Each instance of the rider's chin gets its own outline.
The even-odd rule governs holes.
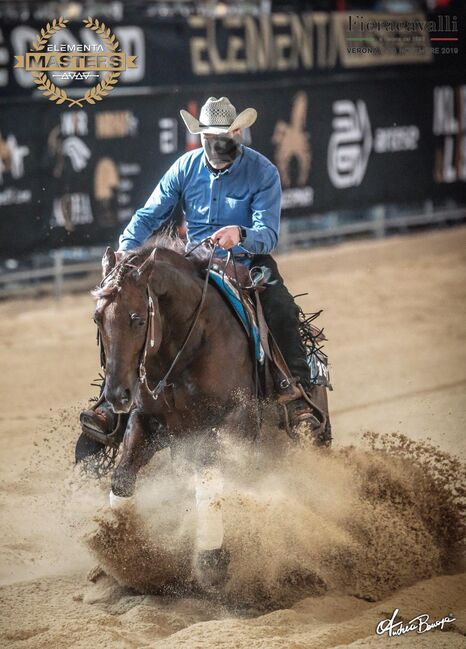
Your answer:
[[[227,161],[219,159],[209,159],[209,162],[212,167],[219,170],[228,165],[229,164]]]

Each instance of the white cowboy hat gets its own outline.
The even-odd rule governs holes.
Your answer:
[[[248,128],[256,121],[257,115],[257,111],[252,108],[247,108],[238,115],[236,114],[236,110],[227,97],[222,97],[218,99],[214,97],[210,97],[202,107],[199,120],[185,110],[180,110],[180,113],[190,133],[195,134],[203,133],[210,134],[220,134],[239,129]]]

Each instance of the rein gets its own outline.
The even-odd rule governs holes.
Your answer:
[[[152,390],[147,382],[146,361],[149,348],[153,348],[161,345],[161,330],[160,313],[155,307],[155,302],[149,284],[147,285],[148,305],[148,320],[145,341],[142,354],[142,358],[139,367],[139,379],[141,384],[145,386],[151,397],[156,401],[167,386],[167,382],[173,370],[186,347],[195,329],[200,317],[206,298],[209,281],[209,276],[215,252],[218,247],[216,243],[212,245],[200,300],[196,308],[194,317],[183,342],[180,348],[174,358],[169,368],[163,377]],[[141,274],[143,269],[149,261],[154,260],[157,250],[156,248],[137,271]],[[211,239],[205,239],[185,253],[186,258],[197,248]],[[157,338],[155,322],[156,317],[159,321],[158,334]]]

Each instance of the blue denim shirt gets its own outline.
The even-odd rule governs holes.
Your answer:
[[[235,254],[247,252],[254,254],[267,254],[273,250],[278,241],[280,217],[281,187],[277,168],[265,156],[242,144],[240,154],[228,169],[215,174],[207,167],[202,147],[181,156],[164,175],[143,208],[137,210],[119,240],[119,249],[127,251],[141,245],[151,234],[168,220],[177,202],[181,199],[187,227],[188,246],[196,243],[211,235],[220,228],[229,225],[239,225],[245,229],[246,236],[242,244],[232,249]]]

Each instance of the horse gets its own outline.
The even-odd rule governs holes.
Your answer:
[[[226,427],[243,440],[253,442],[257,434],[257,375],[250,343],[239,320],[216,288],[209,284],[207,276],[212,255],[195,253],[188,256],[181,253],[178,243],[164,240],[142,246],[118,263],[112,248],[107,248],[102,261],[104,280],[92,293],[96,301],[93,318],[98,328],[105,367],[104,397],[115,413],[129,416],[121,447],[121,457],[112,475],[110,499],[113,506],[124,506],[134,496],[137,474],[157,450],[190,440],[196,433],[204,435],[202,444],[197,445],[195,462],[201,471],[196,494],[198,510],[206,507],[218,497],[222,481],[216,462],[218,445],[217,430]],[[211,530],[198,530],[203,552],[211,553],[220,550],[223,536],[221,512]],[[321,406],[327,411],[325,387],[316,386]]]

